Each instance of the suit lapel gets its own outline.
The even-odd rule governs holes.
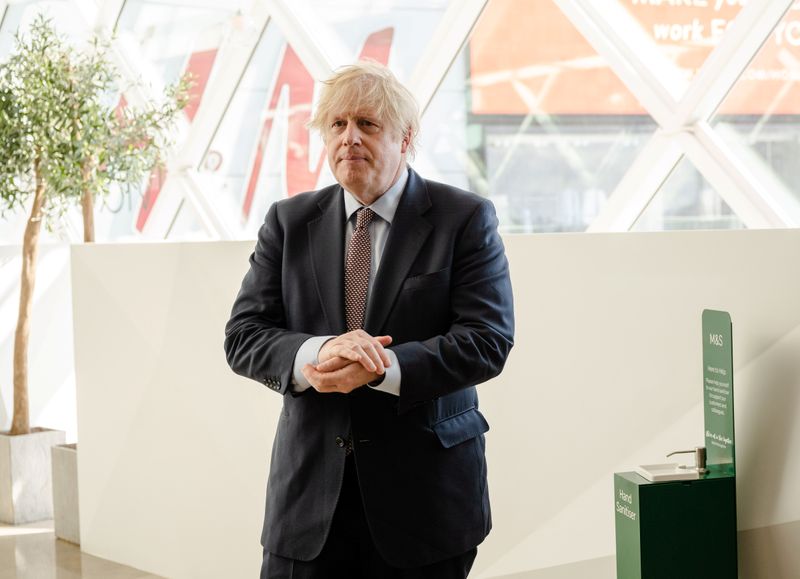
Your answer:
[[[346,325],[344,309],[343,263],[344,245],[344,228],[345,222],[344,205],[341,188],[337,185],[332,187],[327,194],[323,193],[318,203],[322,215],[308,223],[308,231],[314,279],[331,334],[338,335],[346,332]]]
[[[404,281],[408,275],[409,271],[432,229],[432,225],[422,216],[431,204],[425,183],[413,170],[409,170],[409,178],[394,217],[378,271],[373,286],[369,305],[365,320],[365,330],[372,335],[379,335]]]

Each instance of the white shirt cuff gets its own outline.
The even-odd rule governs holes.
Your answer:
[[[395,353],[390,349],[385,349],[391,361],[391,365],[386,368],[385,377],[382,383],[373,388],[396,396],[400,396],[401,375],[401,371],[398,360]]]
[[[319,351],[326,342],[336,336],[315,336],[308,339],[301,345],[296,354],[293,367],[292,384],[292,390],[295,392],[302,392],[311,387],[311,385],[301,371],[305,364],[317,365],[318,361],[318,357]]]

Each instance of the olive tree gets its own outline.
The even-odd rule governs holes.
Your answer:
[[[125,188],[140,188],[146,177],[163,156],[175,119],[187,102],[188,79],[184,78],[168,88],[161,103],[136,109],[118,104],[122,88],[119,73],[110,58],[108,45],[94,38],[82,50],[69,43],[57,33],[49,20],[41,15],[34,20],[27,34],[18,34],[12,54],[0,69],[0,209],[4,213],[30,208],[23,239],[19,311],[14,344],[14,408],[11,435],[30,433],[27,355],[38,246],[42,223],[51,227],[73,206],[82,206],[85,242],[94,241],[93,207],[97,198],[107,194],[113,185]]]

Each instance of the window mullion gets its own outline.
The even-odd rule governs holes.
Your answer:
[[[684,126],[708,120],[719,106],[732,87],[745,70],[795,0],[750,0],[742,9],[722,38],[720,43],[707,58],[694,78],[685,94],[678,104],[676,122]]]
[[[587,232],[623,232],[631,229],[683,156],[683,151],[675,140],[674,135],[668,135],[662,130],[658,130],[643,148],[594,220],[587,229]]]
[[[262,0],[263,5],[274,22],[280,29],[287,41],[313,77],[318,80],[328,78],[337,66],[352,60],[346,48],[334,31],[315,15],[305,0]]]
[[[468,40],[474,27],[489,0],[452,0],[449,5],[424,53],[417,64],[409,82],[409,88],[418,101],[421,116],[423,115],[453,63]]]
[[[634,18],[615,0],[555,0],[562,11],[634,95],[648,112],[664,128],[675,128],[676,95],[681,87],[681,73],[674,64],[662,55],[654,41],[646,35]]]

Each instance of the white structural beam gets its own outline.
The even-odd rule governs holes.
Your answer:
[[[259,0],[260,4],[265,8],[271,18],[279,27],[286,39],[313,77],[318,80],[328,78],[337,66],[351,61],[352,57],[338,36],[319,16],[305,0]]]
[[[166,239],[170,229],[180,208],[186,197],[186,187],[182,180],[173,175],[172,167],[168,167],[168,176],[162,186],[157,199],[151,210],[147,220],[141,233],[143,238],[157,240]],[[216,232],[208,231],[210,238],[217,238]]]
[[[126,0],[102,0],[97,10],[97,14],[95,24],[95,31],[109,38],[113,33],[126,2]]]
[[[655,43],[641,28],[637,21],[615,0],[554,0],[561,10],[616,74],[653,118],[662,126],[670,126],[676,106],[676,96],[685,84],[677,67],[663,55]]]
[[[5,18],[7,13],[9,2],[5,0],[0,0],[0,30],[5,22]]]
[[[197,113],[188,129],[188,133],[178,154],[177,166],[186,169],[198,169],[219,127],[250,62],[260,40],[265,31],[269,21],[269,17],[265,9],[258,9],[248,16],[246,26],[229,31],[218,50],[212,74],[209,80]]]
[[[704,122],[699,122],[692,132],[679,135],[679,139],[687,155],[692,162],[748,228],[791,227],[800,227],[800,207],[789,191],[766,191],[768,184],[760,180],[753,168],[752,158],[747,163],[714,129]]]
[[[450,3],[409,80],[409,88],[416,98],[420,108],[420,114],[423,115],[440,85],[466,42],[489,0],[459,0]]]
[[[673,120],[672,128],[694,124],[699,121],[708,120],[755,56],[765,41],[796,0],[749,0],[739,13],[729,28],[722,37],[720,43],[707,58],[691,83],[688,90],[678,104],[677,113]]]
[[[674,135],[669,135],[659,129],[643,148],[601,210],[587,229],[587,232],[622,232],[629,231],[643,213],[652,199],[683,156],[683,152]]]

